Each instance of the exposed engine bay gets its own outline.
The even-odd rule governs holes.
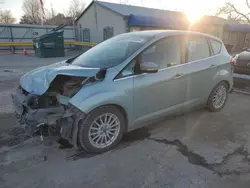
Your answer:
[[[18,87],[16,93],[13,93],[12,96],[13,102],[16,110],[16,115],[21,125],[25,128],[27,133],[31,136],[36,132],[42,128],[46,126],[50,135],[59,135],[65,139],[69,140],[75,147],[77,144],[77,138],[78,125],[77,118],[81,117],[82,118],[84,117],[84,113],[71,104],[70,105],[69,101],[83,86],[87,84],[91,84],[104,78],[106,71],[100,70],[95,76],[89,77],[80,76],[58,75],[55,78],[50,84],[49,87],[45,93],[41,95],[31,93],[27,91],[21,86]]]
[[[58,106],[62,105],[67,105],[68,103],[67,99],[68,99],[75,95],[78,91],[88,80],[88,78],[84,77],[75,77],[62,75],[58,75],[53,81],[50,85],[50,86],[47,92],[40,96],[36,95],[32,96],[32,93],[30,98],[27,102],[28,106],[29,106],[33,109],[46,108]],[[23,88],[24,92],[26,91]]]

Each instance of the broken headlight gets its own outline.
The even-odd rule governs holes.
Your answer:
[[[27,104],[27,105],[33,109],[35,109],[39,108],[39,96],[35,95],[31,95],[28,97]]]

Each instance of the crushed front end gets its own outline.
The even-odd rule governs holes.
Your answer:
[[[60,75],[51,83],[49,88],[43,95],[39,95],[30,93],[24,89],[20,85],[16,90],[16,92],[12,94],[12,98],[15,109],[16,116],[20,124],[25,128],[27,133],[31,136],[45,126],[47,128],[50,135],[59,135],[65,139],[69,140],[73,145],[76,145],[76,140],[73,139],[74,123],[79,115],[83,118],[83,113],[71,104],[68,102],[72,96],[74,96],[86,81],[90,80],[85,77],[76,77]]]
[[[25,128],[27,133],[31,136],[42,127],[47,127],[48,131],[51,135],[59,135],[68,141],[76,147],[77,146],[78,126],[78,122],[85,117],[84,112],[72,105],[69,101],[77,94],[79,90],[86,85],[92,84],[96,82],[104,79],[106,73],[106,69],[94,68],[88,68],[70,64],[69,61],[65,61],[57,63],[51,65],[38,68],[25,74],[20,80],[20,85],[12,96],[16,115],[20,123]]]

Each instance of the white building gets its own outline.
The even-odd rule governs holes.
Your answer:
[[[188,22],[184,13],[165,10],[154,9],[150,8],[120,4],[98,1],[92,1],[83,12],[76,21],[77,28],[77,36],[78,40],[83,41],[94,42],[98,43],[102,41],[115,35],[119,34],[133,30],[156,29],[187,29],[188,25]]]
[[[214,35],[221,38],[225,44],[232,47],[232,52],[236,52],[241,51],[242,47],[246,46],[250,47],[250,26],[231,21],[221,18],[213,16],[205,16],[195,24],[191,26],[185,13],[166,10],[155,9],[114,3],[98,1],[92,1],[86,8],[76,21],[77,28],[76,31],[76,40],[80,41],[93,42],[99,43],[100,42],[115,35],[135,30],[162,29],[176,29],[187,30],[189,29]]]

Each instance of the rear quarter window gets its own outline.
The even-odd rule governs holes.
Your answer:
[[[220,53],[221,51],[222,43],[218,41],[211,39],[210,38],[210,42],[213,50],[214,55],[216,55]]]

